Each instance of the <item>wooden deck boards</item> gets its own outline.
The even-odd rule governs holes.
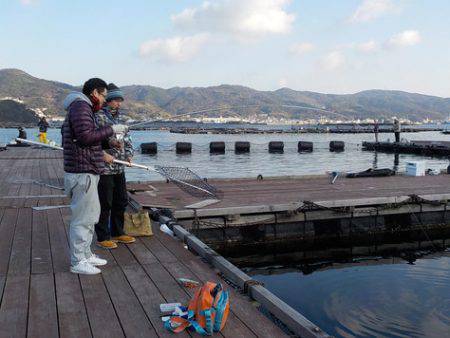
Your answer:
[[[55,185],[62,185],[63,177],[61,159],[57,152],[26,148],[16,148],[0,153],[0,197],[17,196],[11,199],[0,199],[0,292],[0,337],[162,337],[175,336],[164,329],[160,317],[159,304],[166,302],[188,302],[192,292],[181,287],[175,279],[179,277],[190,277],[199,280],[220,280],[217,274],[197,256],[185,249],[182,243],[154,228],[155,235],[150,238],[139,238],[136,243],[128,245],[119,244],[119,249],[108,251],[92,247],[96,253],[108,260],[108,264],[102,268],[103,274],[92,276],[79,276],[69,272],[69,255],[68,232],[70,216],[70,209],[54,209],[41,211],[31,210],[33,206],[66,204],[68,200],[60,197],[54,198],[38,197],[44,195],[59,196],[61,191],[30,183],[31,178]],[[283,337],[284,333],[252,305],[249,299],[230,288],[231,292],[232,310],[227,326],[219,336],[226,337]],[[181,333],[178,337],[199,336],[193,333]]]
[[[303,178],[299,177],[285,178],[268,178],[261,181],[254,179],[248,179],[210,180],[209,182],[221,190],[224,195],[220,202],[198,209],[204,211],[212,210],[218,215],[229,215],[234,208],[246,207],[251,208],[299,203],[303,201],[327,201],[352,200],[370,198],[385,198],[415,194],[419,195],[434,194],[450,194],[450,175],[416,177],[398,176],[371,178],[338,178],[335,184],[330,184],[329,178],[322,176]],[[149,207],[156,205],[169,205],[175,212],[175,216],[186,214],[187,206],[193,203],[195,199],[177,188],[174,184],[162,182],[150,182],[158,191],[152,193],[152,196],[144,191],[133,193],[131,198],[141,205]],[[147,183],[129,183],[129,189],[149,189]]]

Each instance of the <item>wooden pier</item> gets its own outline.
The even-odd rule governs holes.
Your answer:
[[[183,242],[161,233],[155,226],[153,238],[139,238],[135,244],[123,245],[112,251],[95,250],[98,255],[108,260],[108,265],[102,268],[102,274],[93,276],[79,276],[69,272],[68,226],[70,217],[70,209],[63,207],[69,202],[58,187],[63,185],[62,157],[59,151],[28,148],[13,148],[0,152],[0,265],[0,337],[164,337],[173,336],[164,329],[160,317],[159,304],[169,302],[186,302],[193,294],[179,285],[175,279],[182,277],[190,278],[202,281],[211,280],[224,282],[213,268],[200,257],[187,250]],[[227,285],[231,293],[232,308],[226,327],[218,336],[225,337],[282,337],[288,335],[259,311],[250,298]],[[254,295],[260,299],[271,297],[272,303],[278,300],[260,285],[255,287]],[[327,336],[316,327],[314,331],[306,331],[305,336]],[[291,312],[286,318],[303,319],[299,314]],[[32,207],[56,206],[52,209],[36,210]],[[178,337],[197,336],[184,333]]]
[[[147,208],[157,207],[170,209],[176,222],[233,262],[239,264],[261,264],[275,254],[279,257],[304,250],[302,256],[308,259],[329,259],[330,251],[344,259],[356,255],[392,254],[399,250],[435,249],[445,247],[450,239],[450,175],[442,174],[437,176],[410,177],[400,175],[387,177],[339,178],[332,185],[329,178],[324,176],[267,178],[261,179],[240,179],[208,180],[222,191],[224,196],[222,200],[207,200],[199,203],[185,194],[180,194],[172,184],[163,182],[151,182],[130,184],[133,201]]]
[[[224,197],[220,200],[200,203],[194,198],[184,193],[180,193],[177,187],[173,184],[159,181],[130,183],[129,188],[133,201],[144,207],[159,207],[171,209],[178,220],[236,215],[266,213],[282,211],[296,210],[311,202],[327,207],[346,207],[365,206],[398,202],[412,195],[421,196],[426,199],[450,199],[450,175],[443,175],[414,177],[400,175],[385,177],[348,178],[338,177],[334,184],[330,184],[330,179],[326,175],[289,177],[227,179],[207,180],[222,191]]]

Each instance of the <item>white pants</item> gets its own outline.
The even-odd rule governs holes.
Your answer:
[[[67,196],[71,198],[71,207],[72,214],[70,224],[69,237],[71,266],[74,266],[84,259],[87,259],[92,256],[91,245],[94,232],[94,225],[98,222],[100,214],[100,206],[97,187],[98,187],[99,175],[95,175],[86,173],[65,173],[64,180],[64,185]]]

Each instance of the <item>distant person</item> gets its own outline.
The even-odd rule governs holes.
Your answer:
[[[400,121],[396,118],[395,117],[393,124],[393,128],[395,136],[395,142],[398,143],[400,142],[400,136],[401,128]]]
[[[27,139],[27,134],[23,127],[19,127],[18,129],[19,133],[18,138],[25,139]],[[16,143],[16,145],[22,147],[26,147],[30,146],[30,145],[17,140]]]
[[[102,79],[94,78],[87,81],[83,86],[82,93],[76,92],[69,94],[64,102],[64,107],[68,112],[62,127],[62,143],[64,151],[64,184],[66,193],[71,199],[71,207],[72,214],[70,223],[69,236],[71,263],[70,272],[84,274],[97,274],[102,271],[95,266],[105,265],[107,261],[93,254],[90,248],[94,231],[94,225],[98,222],[100,213],[100,206],[97,187],[100,174],[104,172],[105,162],[111,163],[114,159],[112,156],[103,152],[101,144],[115,133],[122,133],[127,130],[126,126],[120,125],[98,127],[95,115],[102,107],[105,101],[107,93],[107,85]]]
[[[378,135],[379,133],[379,124],[378,120],[375,120],[374,125],[374,126],[375,142],[378,143],[379,141]]]
[[[19,127],[18,129],[19,133],[18,137],[22,139],[27,139],[27,134],[23,127]]]
[[[97,235],[97,245],[105,249],[112,249],[117,248],[116,242],[129,244],[135,242],[135,238],[125,234],[124,229],[124,214],[128,201],[124,165],[113,163],[107,163],[105,170],[100,176],[98,191],[101,208],[100,218],[98,222],[95,226],[95,230]],[[100,110],[96,116],[99,127],[118,125],[120,116],[120,108],[124,98],[122,91],[112,83],[108,85],[108,94],[106,98],[106,105]],[[133,155],[133,148],[131,139],[128,132],[122,135],[113,135],[107,141],[102,143],[103,150],[117,159],[125,161],[131,162]]]
[[[47,143],[47,132],[49,125],[45,117],[42,117],[39,122],[38,124],[39,130],[39,142],[43,143]]]

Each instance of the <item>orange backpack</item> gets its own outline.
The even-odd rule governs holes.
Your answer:
[[[206,282],[201,288],[197,290],[187,309],[187,315],[181,316],[172,316],[164,324],[169,331],[177,333],[189,328],[193,329],[198,333],[202,335],[212,335],[213,332],[219,332],[225,325],[229,312],[229,292],[223,290],[221,283]]]

